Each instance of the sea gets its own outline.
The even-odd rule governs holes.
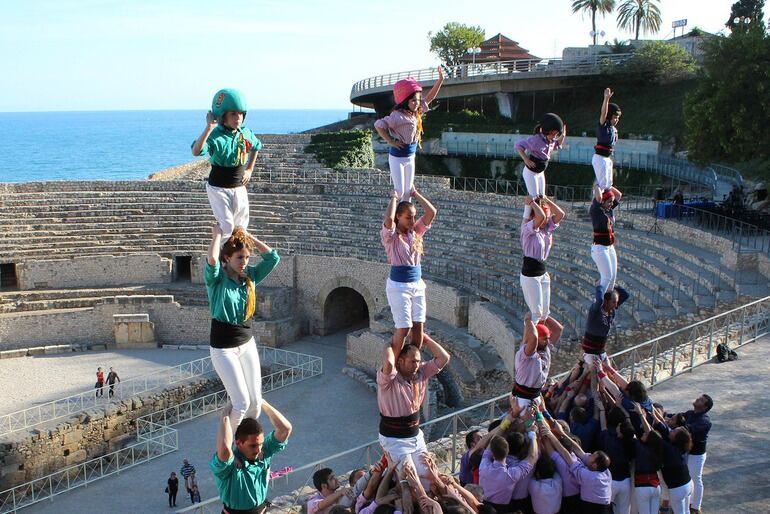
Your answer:
[[[143,111],[37,112],[15,113],[0,113],[0,182],[23,182],[65,180],[143,180],[156,171],[195,160],[190,151],[191,144],[204,129],[206,110],[149,110]],[[349,111],[343,110],[250,110],[244,124],[258,134],[286,134],[300,132],[345,119]]]

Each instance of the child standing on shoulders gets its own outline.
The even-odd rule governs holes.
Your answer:
[[[592,158],[592,164],[595,174],[597,183],[603,192],[613,187],[613,162],[611,158],[618,138],[618,134],[616,126],[622,113],[620,108],[617,104],[608,102],[614,92],[609,88],[605,88],[604,93],[599,122],[597,126],[597,142],[594,148],[595,152]]]
[[[423,341],[423,325],[426,319],[425,284],[421,277],[421,257],[423,253],[423,235],[429,229],[438,210],[413,187],[412,194],[424,209],[424,215],[418,219],[415,206],[405,201],[399,202],[399,194],[394,191],[387,208],[381,233],[381,238],[391,269],[386,285],[386,293],[396,329],[393,339],[401,348],[407,335],[412,329],[412,343],[420,347]]]
[[[246,100],[242,93],[234,89],[222,89],[216,93],[212,102],[212,109],[206,114],[206,126],[201,134],[192,144],[192,152],[194,156],[210,154],[211,171],[206,186],[207,195],[214,215],[222,231],[222,241],[226,241],[238,226],[248,229],[249,217],[249,207],[246,187],[253,171],[258,152],[262,147],[262,143],[249,128],[242,126],[248,110]]]
[[[533,199],[546,195],[545,171],[547,167],[552,153],[556,150],[560,149],[566,136],[566,126],[558,115],[553,113],[546,113],[534,130],[534,135],[516,142],[514,147],[524,162],[522,173],[528,196]],[[530,205],[525,205],[523,217],[528,220],[532,214]]]
[[[393,92],[396,104],[390,115],[384,117],[376,121],[374,126],[379,135],[384,139],[389,146],[389,166],[394,189],[398,193],[400,201],[410,201],[410,194],[414,184],[415,166],[415,154],[422,137],[422,116],[429,111],[429,104],[434,100],[440,89],[444,79],[443,69],[439,65],[438,70],[439,78],[424,98],[422,96],[422,87],[412,76],[395,83]]]

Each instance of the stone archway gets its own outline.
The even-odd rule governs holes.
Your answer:
[[[373,297],[366,287],[359,281],[350,277],[338,277],[325,285],[318,294],[318,305],[322,311],[322,319],[318,332],[322,335],[327,335],[362,322],[369,322],[376,305]]]

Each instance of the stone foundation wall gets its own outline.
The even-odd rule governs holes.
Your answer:
[[[107,406],[103,409],[95,409],[61,422],[51,429],[35,429],[30,432],[18,432],[7,437],[0,446],[0,491],[20,484],[119,449],[135,440],[135,420],[140,417],[221,389],[221,382],[216,378],[200,380],[160,392],[140,396]]]
[[[468,330],[470,334],[494,347],[504,364],[507,371],[513,377],[516,347],[518,343],[516,332],[507,320],[507,317],[500,308],[486,301],[472,301],[469,308]]]
[[[155,254],[134,254],[121,256],[93,256],[44,261],[32,260],[21,263],[16,267],[20,289],[30,289],[43,288],[52,289],[78,287],[104,287],[122,285],[167,283],[172,281],[172,260]]]

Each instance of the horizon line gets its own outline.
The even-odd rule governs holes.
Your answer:
[[[20,114],[27,113],[31,114],[54,113],[85,113],[108,112],[149,112],[164,111],[168,112],[177,111],[197,111],[206,112],[206,110],[198,108],[184,108],[164,109],[138,108],[136,109],[73,109],[51,110],[7,110],[9,111],[0,110],[0,114]],[[359,111],[349,108],[253,108],[248,111],[334,111],[357,112],[367,112],[363,110]]]

